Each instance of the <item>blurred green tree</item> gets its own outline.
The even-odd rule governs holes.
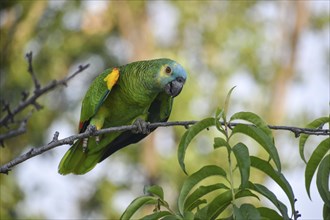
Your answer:
[[[36,74],[42,85],[54,79],[60,79],[73,72],[79,64],[90,63],[90,68],[70,82],[68,87],[58,89],[42,97],[38,103],[43,104],[43,109],[33,113],[28,122],[26,133],[16,138],[6,140],[1,151],[0,163],[3,164],[21,153],[29,146],[38,146],[49,142],[54,129],[71,134],[76,132],[81,100],[91,80],[104,69],[136,60],[168,57],[181,62],[190,73],[186,88],[175,102],[171,120],[196,120],[211,114],[233,84],[239,82],[238,88],[242,88],[241,96],[232,98],[232,107],[256,112],[272,123],[293,122],[301,125],[316,115],[305,109],[287,113],[288,94],[292,85],[304,85],[303,81],[309,78],[297,67],[302,61],[299,55],[303,40],[311,35],[315,41],[329,39],[329,34],[322,35],[329,27],[329,10],[322,6],[327,6],[327,2],[318,4],[305,1],[290,2],[240,1],[61,1],[36,1],[14,0],[0,2],[0,54],[0,91],[1,99],[9,102],[11,106],[17,105],[22,98],[22,90],[33,94],[33,82],[27,71],[27,63],[23,55],[32,50],[35,55],[33,64]],[[99,177],[91,176],[90,183],[96,188],[77,202],[79,212],[76,217],[87,217],[117,218],[134,196],[142,192],[142,186],[156,183],[166,188],[169,203],[175,201],[178,189],[184,177],[176,161],[175,149],[184,131],[181,127],[160,129],[138,145],[126,148],[109,159],[103,171]],[[20,202],[30,198],[34,192],[26,192],[18,181],[20,175],[10,175],[1,177],[1,219],[28,218],[38,215],[50,218],[44,209],[38,213],[27,214],[20,211]],[[211,150],[203,147],[211,143],[208,132],[205,132],[194,141],[186,161],[194,171],[202,164],[215,163],[222,153],[208,154]],[[315,69],[317,77],[328,79],[329,63],[329,45],[325,43],[324,51],[319,51],[323,60],[317,65],[326,67]],[[51,172],[56,173],[56,165],[62,155],[57,151],[45,156],[43,162],[53,160]],[[328,113],[328,106],[325,102],[316,112],[323,115]],[[31,109],[20,113],[19,118],[23,119]],[[8,128],[0,127],[0,133],[6,132]],[[125,170],[114,174],[117,168]],[[56,182],[64,179],[58,175]],[[321,98],[328,100],[322,92]],[[5,106],[1,100],[1,110]],[[72,177],[75,181],[81,177]],[[13,123],[10,128],[16,127]],[[20,169],[24,170],[24,164]],[[64,190],[70,190],[70,186]]]

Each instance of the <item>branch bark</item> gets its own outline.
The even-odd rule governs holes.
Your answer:
[[[51,142],[43,146],[35,148],[31,148],[27,153],[21,155],[0,167],[0,173],[8,174],[11,168],[29,159],[59,146],[68,144],[72,145],[75,140],[96,136],[108,133],[121,131],[136,130],[138,126],[134,125],[129,125],[107,128],[96,131],[90,129],[86,129],[86,132],[74,135],[58,140],[59,132],[55,132],[53,139]],[[304,128],[285,126],[275,126],[269,125],[269,128],[275,130],[284,130],[289,131],[294,133],[297,138],[300,134],[319,135],[330,135],[329,129],[314,129]],[[199,121],[176,121],[172,122],[161,122],[148,124],[150,129],[160,127],[180,126],[184,126],[185,128],[198,122]],[[227,126],[232,127],[242,123],[231,123]]]

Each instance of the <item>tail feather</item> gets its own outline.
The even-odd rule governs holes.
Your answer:
[[[88,152],[90,151],[84,152],[83,149],[82,144],[83,140],[77,140],[72,146],[66,153],[59,164],[58,171],[60,174],[65,175],[70,173],[77,174],[84,174],[93,169],[100,160],[103,153],[99,151],[97,152]]]

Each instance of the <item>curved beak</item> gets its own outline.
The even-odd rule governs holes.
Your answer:
[[[165,85],[165,92],[169,95],[173,97],[175,97],[180,94],[181,91],[185,82],[185,79],[181,77],[179,77]]]

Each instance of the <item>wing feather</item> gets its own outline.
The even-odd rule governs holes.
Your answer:
[[[149,107],[147,121],[150,122],[166,122],[168,119],[170,115],[172,107],[173,99],[173,98],[165,93],[160,93],[155,99]],[[105,151],[99,162],[101,162],[112,154],[121,149],[131,144],[136,143],[144,138],[149,135],[147,134],[139,134],[133,133],[130,131],[125,131],[116,138],[107,146]],[[155,130],[156,128],[152,129],[151,128],[151,132]]]
[[[108,96],[118,80],[119,74],[119,68],[113,68],[106,70],[97,77],[92,83],[86,94],[84,99],[82,103],[81,114],[79,126],[79,131],[80,133],[84,132],[87,128],[89,124],[91,119],[98,111]]]

